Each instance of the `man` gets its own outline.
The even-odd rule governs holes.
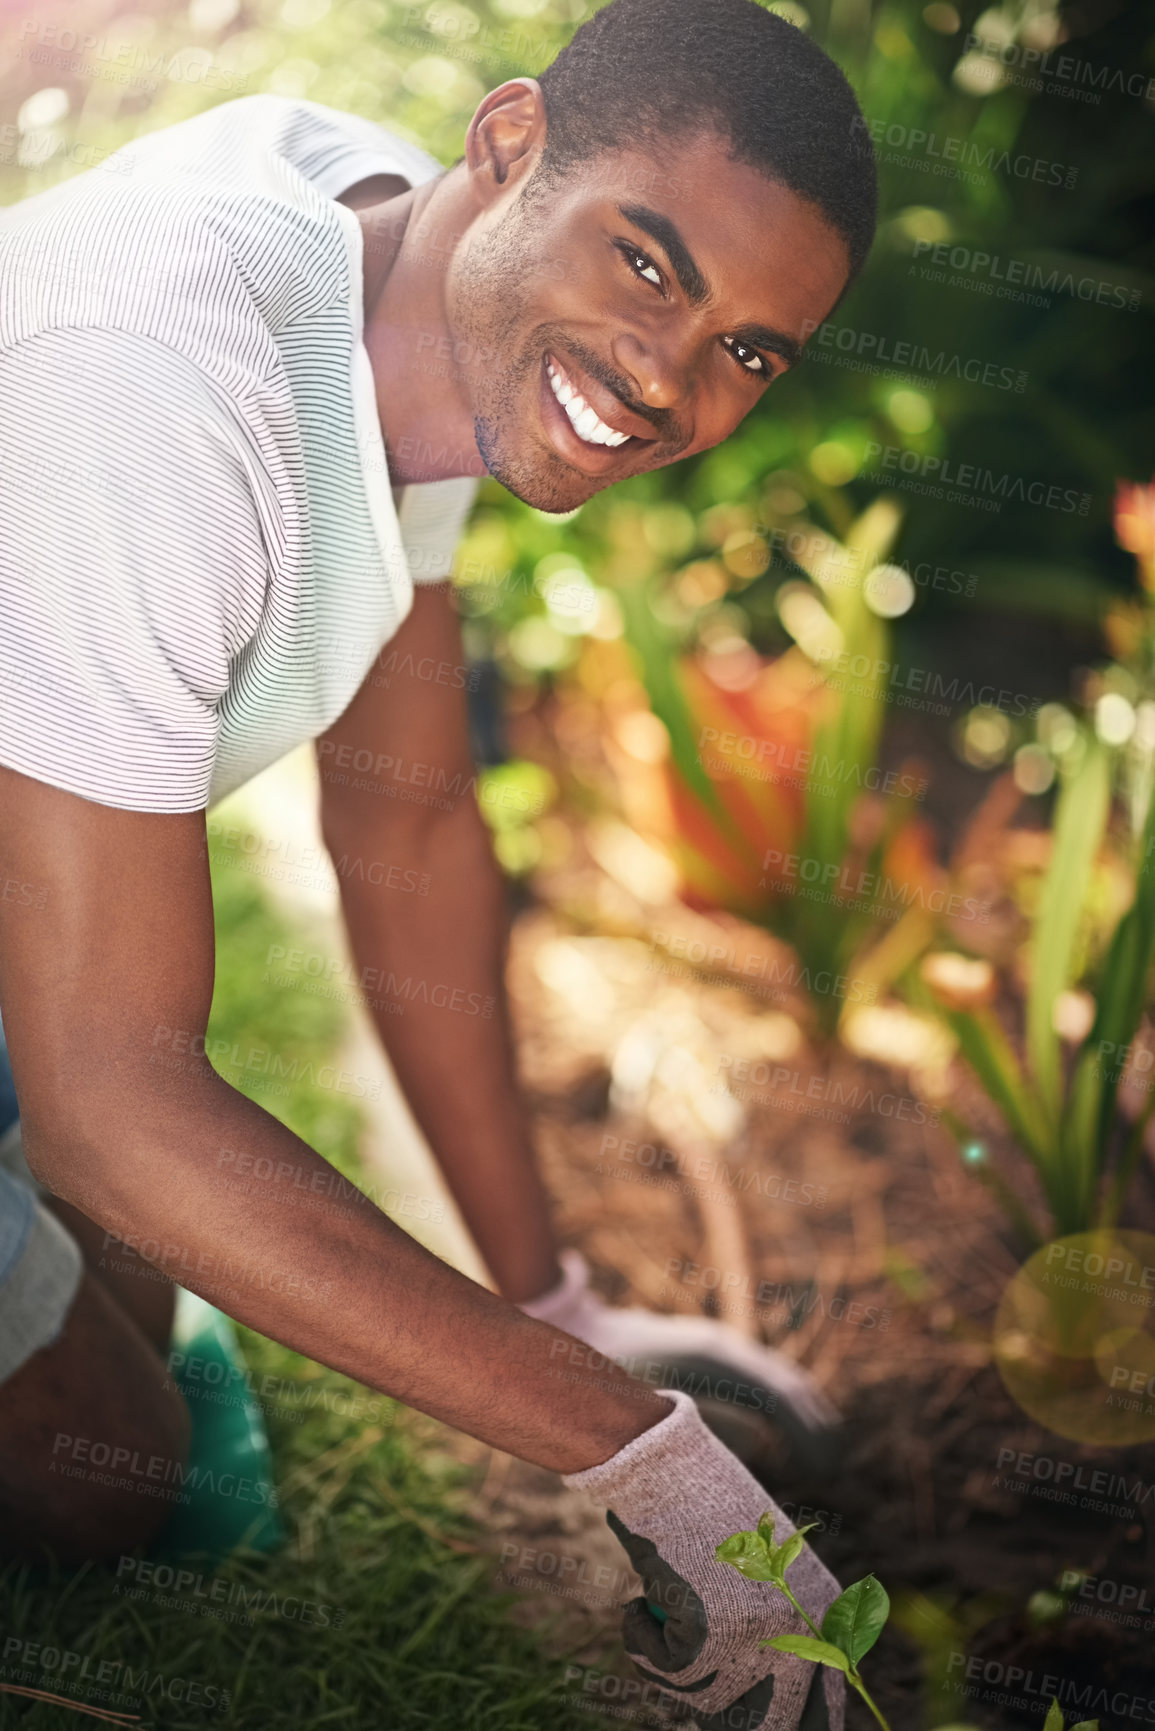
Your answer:
[[[482,101],[451,171],[375,127],[307,103],[251,97],[135,143],[102,168],[14,208],[0,234],[0,388],[5,403],[0,531],[0,992],[19,1100],[24,1166],[0,1170],[0,1496],[13,1548],[47,1541],[100,1554],[151,1538],[158,1517],[127,1489],[48,1478],[49,1441],[59,1427],[180,1458],[188,1419],[164,1384],[165,1288],[84,1265],[81,1252],[110,1233],[250,1326],[517,1456],[553,1469],[605,1505],[647,1591],[626,1610],[627,1650],[705,1726],[840,1723],[841,1693],[800,1659],[758,1649],[759,1636],[800,1626],[784,1601],[714,1561],[714,1545],[756,1521],[770,1499],[705,1427],[688,1396],[591,1366],[555,1324],[616,1355],[677,1352],[679,1323],[598,1304],[577,1261],[559,1262],[517,1092],[502,990],[503,900],[486,833],[472,800],[402,801],[373,777],[336,770],[381,755],[430,765],[434,786],[470,778],[465,702],[453,684],[371,675],[384,642],[406,663],[460,664],[462,650],[444,574],[481,470],[539,509],[566,513],[612,482],[716,445],[733,431],[843,294],[871,244],[876,190],[850,87],[812,42],[750,0],[612,0],[539,79],[512,79]],[[156,1064],[157,1044],[203,1037],[212,992],[213,940],[204,810],[306,737],[319,741],[322,829],[329,849],[428,874],[429,896],[404,900],[348,874],[341,895],[360,977],[413,975],[449,988],[399,1015],[369,994],[394,1066],[502,1296],[478,1287],[415,1244],[370,1204],[293,1208],[296,1193],[328,1170],[320,1156],[207,1068]],[[765,1350],[754,1369],[804,1424],[821,1425],[822,1403]],[[838,1587],[807,1549],[790,1580],[816,1619]],[[220,1182],[239,1149],[270,1176],[242,1194]],[[447,342],[457,361],[445,376],[416,364]],[[741,1346],[716,1327],[715,1356],[740,1365]]]

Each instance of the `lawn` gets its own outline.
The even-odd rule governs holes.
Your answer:
[[[510,1599],[489,1589],[494,1566],[466,1512],[468,1479],[436,1424],[247,1330],[240,1331],[251,1387],[263,1396],[287,1543],[277,1552],[182,1563],[188,1579],[134,1558],[77,1571],[11,1568],[0,1574],[0,1682],[63,1696],[82,1714],[123,1715],[116,1722],[182,1728],[222,1723],[245,1731],[307,1726],[523,1731],[585,1723],[562,1700],[562,1666],[510,1618]],[[344,1011],[331,1000],[261,989],[267,946],[293,936],[253,880],[229,868],[217,870],[218,978],[209,1037],[315,1059],[314,1072],[338,1051]],[[360,1123],[353,1100],[318,1087],[305,1069],[264,1102],[352,1176]],[[64,1705],[0,1693],[0,1725],[55,1731],[66,1721]]]

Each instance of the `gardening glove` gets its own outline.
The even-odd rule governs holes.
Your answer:
[[[662,1389],[675,1409],[604,1463],[565,1477],[564,1482],[608,1508],[607,1521],[643,1582],[644,1594],[625,1606],[622,1628],[626,1652],[655,1693],[647,1699],[677,1704],[678,1717],[708,1731],[842,1731],[845,1685],[841,1673],[758,1644],[769,1636],[810,1633],[783,1593],[772,1586],[750,1580],[715,1558],[715,1547],[736,1532],[754,1530],[768,1509],[775,1522],[775,1540],[785,1541],[796,1529],[748,1471],[708,1430],[689,1395]],[[804,1546],[785,1578],[817,1626],[841,1588],[809,1548]]]
[[[748,1338],[724,1322],[705,1317],[656,1314],[640,1307],[618,1308],[606,1304],[590,1289],[588,1265],[577,1250],[561,1252],[562,1281],[545,1295],[520,1305],[521,1310],[570,1334],[650,1383],[665,1382],[773,1417],[796,1454],[816,1473],[829,1469],[836,1452],[839,1414],[807,1373],[786,1356]]]

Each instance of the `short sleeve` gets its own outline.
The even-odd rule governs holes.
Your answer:
[[[0,355],[0,764],[110,807],[160,813],[200,810],[208,801],[218,736],[218,705],[229,684],[230,662],[258,626],[267,577],[265,546],[237,432],[221,394],[193,363],[154,339],[114,329],[46,330]]]
[[[454,554],[477,492],[478,482],[473,476],[442,481],[408,485],[401,489],[398,518],[409,571],[415,584],[444,582],[450,576]]]

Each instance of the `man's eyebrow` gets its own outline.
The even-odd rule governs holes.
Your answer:
[[[684,295],[691,305],[700,305],[709,295],[709,286],[675,224],[661,213],[640,205],[618,205],[619,215],[647,234],[663,248]],[[732,333],[736,339],[778,354],[790,367],[801,359],[802,345],[786,334],[772,327],[759,324],[746,324]]]
[[[803,350],[800,343],[777,329],[759,324],[745,324],[731,333],[737,340],[756,348],[767,349],[778,354],[786,363],[788,367],[794,366],[801,358]]]
[[[660,213],[639,205],[619,205],[619,214],[659,243],[665,252],[683,293],[692,306],[701,304],[709,295],[709,287],[674,222]]]

